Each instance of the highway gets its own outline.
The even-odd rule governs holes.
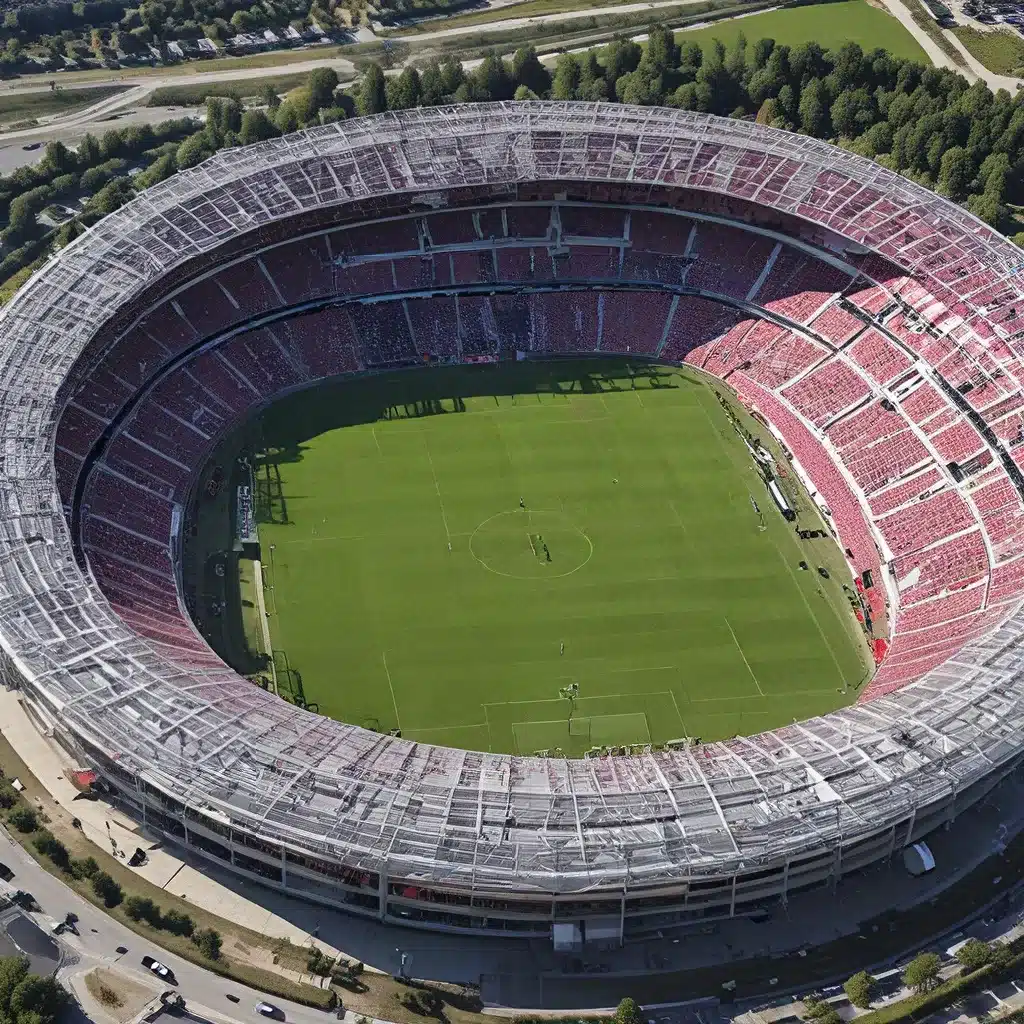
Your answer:
[[[83,976],[96,966],[114,967],[153,989],[155,995],[169,986],[140,965],[141,958],[147,954],[153,956],[172,970],[178,983],[176,989],[185,999],[189,1009],[201,1016],[213,1016],[246,1024],[265,1020],[252,1009],[259,1002],[265,1000],[280,1008],[289,1024],[324,1024],[335,1019],[335,1013],[316,1009],[265,994],[205,970],[142,938],[78,895],[42,868],[4,832],[0,829],[0,858],[15,874],[12,883],[33,895],[47,917],[62,920],[69,911],[78,915],[78,936],[66,933],[60,938],[78,961],[61,967],[57,977],[77,993],[85,992]],[[226,998],[229,992],[239,998],[237,1005]],[[127,952],[117,953],[118,946]]]

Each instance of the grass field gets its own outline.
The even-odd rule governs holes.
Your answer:
[[[556,749],[578,756],[591,747],[748,733],[832,709],[853,699],[867,672],[867,651],[842,590],[845,565],[832,540],[800,541],[776,509],[735,426],[713,389],[691,372],[641,367],[632,379],[621,361],[436,369],[349,382],[277,403],[249,431],[249,443],[267,448],[256,469],[257,510],[269,617],[279,681],[330,716],[420,740],[505,752]],[[806,528],[820,525],[813,507],[789,473],[782,481]],[[572,718],[559,689],[574,683],[580,687]],[[832,569],[829,580],[813,571],[819,564]]]
[[[280,95],[306,84],[309,80],[309,72],[301,73],[231,79],[223,81],[166,86],[155,89],[147,98],[147,106],[189,106],[203,104],[208,97],[214,96],[234,98],[240,100],[258,95],[269,85]]]
[[[587,17],[591,8],[609,8],[637,2],[634,0],[523,0],[517,4],[472,11],[467,13],[436,17],[406,25],[389,26],[389,31],[399,35],[434,32],[476,25],[485,25],[501,21],[534,18],[546,15],[578,12],[580,17]],[[687,6],[699,4],[702,0],[684,0],[679,9],[667,6],[655,9],[654,15],[660,19],[676,15]]]
[[[125,90],[124,85],[83,89],[58,89],[53,91],[26,93],[9,92],[0,94],[0,124],[6,125],[23,121],[29,121],[56,114],[66,114],[88,107]]]
[[[705,28],[679,31],[677,35],[678,40],[695,41],[704,47],[717,37],[728,47],[742,31],[749,41],[772,37],[777,43],[791,46],[814,40],[825,48],[838,48],[847,42],[856,42],[867,52],[879,46],[889,50],[894,56],[914,60],[927,66],[931,63],[924,51],[914,38],[895,17],[863,0],[840,0],[840,2],[795,7],[728,20]]]
[[[991,71],[1006,75],[1018,74],[1024,66],[1024,39],[1009,29],[984,32],[968,26],[959,26],[952,30],[957,37],[975,58]]]

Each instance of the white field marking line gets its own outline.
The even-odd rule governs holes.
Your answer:
[[[672,511],[677,523],[683,532],[687,540],[689,540],[689,536],[687,528],[684,521],[683,521],[676,508],[673,501],[670,500],[668,503]],[[675,578],[673,577],[663,577],[666,578]]]
[[[634,393],[638,399],[641,408],[647,409],[646,408],[642,400],[642,396],[640,394],[638,390],[634,390],[633,394]]]
[[[448,544],[451,545],[452,535],[449,529],[445,509],[429,447],[429,444],[424,433],[424,442],[428,458],[428,463],[430,467],[446,534]]]
[[[383,540],[388,540],[387,535],[341,535],[319,536],[307,538],[289,538],[288,543],[295,546],[311,545],[326,542],[368,541]],[[473,535],[468,532],[453,532],[448,535],[454,539]]]
[[[382,652],[382,660],[386,675],[392,700],[398,728],[401,732],[401,725],[396,698],[391,676],[386,659],[386,652]]]
[[[475,723],[443,726],[414,728],[409,730],[410,735],[417,735],[427,733],[435,733],[443,731],[466,729],[477,729],[486,727],[487,723]]]
[[[378,452],[378,453],[382,455],[382,451],[375,431],[375,427],[371,426],[371,432],[373,436]]]
[[[811,696],[822,695],[827,692],[820,689],[812,690],[789,691],[770,694],[770,699],[795,697],[800,696]],[[747,700],[751,700],[753,695],[742,695],[707,698],[691,698],[689,703],[712,703],[730,701]],[[763,695],[767,699],[769,699],[769,695]]]
[[[664,665],[662,666],[639,667],[623,668],[613,668],[608,670],[610,674],[615,673],[621,674],[624,673],[630,673],[654,671],[660,671],[673,670],[677,666],[671,665]]]
[[[577,698],[578,702],[601,699],[624,698],[634,700],[640,697],[647,697],[672,695],[672,691],[649,691],[640,693],[627,693],[599,694],[584,696]],[[496,702],[483,702],[482,705],[485,709],[489,707],[500,707],[508,705],[543,704],[560,702],[562,698],[557,697],[553,698],[542,698],[526,700],[516,700]],[[568,676],[560,676],[559,678],[572,678]]]
[[[574,716],[573,721],[600,719],[634,717],[640,717],[644,719],[649,738],[650,734],[646,713],[641,711],[628,712],[605,714]],[[526,726],[552,724],[560,724],[565,725],[567,721],[566,717],[552,720],[527,720],[511,723],[513,730],[518,726]]]
[[[722,451],[727,462],[735,468],[737,467],[737,460],[732,449],[726,444],[718,430],[710,414],[698,397],[697,403],[712,432],[719,447]],[[751,471],[752,467],[745,462],[738,467],[742,476]],[[730,498],[732,493],[730,490]]]
[[[684,719],[680,712],[674,691],[668,691],[671,697],[682,731],[683,736],[689,736]]]
[[[728,629],[746,667],[749,674],[754,682],[759,694],[763,697],[766,696],[760,685],[758,680],[748,660],[728,619],[723,617]]]
[[[831,645],[813,609],[804,592],[796,575],[775,539],[771,537],[772,541],[790,576],[827,649],[831,659],[836,668],[841,686],[846,686],[847,682]],[[773,531],[768,530],[769,537]]]

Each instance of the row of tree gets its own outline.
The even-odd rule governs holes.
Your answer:
[[[971,85],[960,74],[946,69],[927,68],[879,49],[866,53],[854,42],[832,51],[812,42],[790,47],[765,38],[750,45],[741,33],[729,49],[716,40],[704,48],[694,42],[678,44],[671,31],[656,26],[646,47],[621,39],[600,50],[559,55],[552,75],[529,46],[518,51],[510,63],[491,55],[468,75],[455,59],[386,79],[380,68],[370,67],[354,98],[357,112],[366,114],[423,105],[511,99],[605,100],[647,105],[659,105],[748,119],[832,141],[878,162],[961,203],[986,222],[1010,233],[1018,229],[1008,205],[1024,202],[1024,95],[990,91],[981,80]]]

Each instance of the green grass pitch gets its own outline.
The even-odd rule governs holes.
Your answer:
[[[773,39],[779,45],[796,46],[815,41],[824,48],[837,50],[848,42],[858,43],[866,53],[881,47],[897,58],[915,61],[927,66],[933,63],[915,38],[893,15],[880,6],[873,6],[864,0],[839,0],[835,2],[804,5],[724,20],[707,27],[677,31],[676,40],[682,43],[697,42],[706,52],[716,38],[729,48],[741,33],[752,43],[763,38]]]
[[[270,628],[283,688],[297,671],[305,700],[327,715],[423,741],[503,752],[561,751],[575,756],[595,747],[749,733],[827,711],[851,701],[868,673],[866,649],[841,586],[851,581],[832,540],[802,541],[778,512],[713,385],[691,371],[594,360],[419,370],[351,381],[278,403],[252,429],[248,443],[269,453],[256,461],[259,526]],[[800,513],[799,526],[818,527],[817,513],[790,473],[786,478]],[[574,705],[558,691],[578,683]],[[766,528],[761,530],[751,497],[759,504]],[[831,568],[831,579],[813,571],[819,564]],[[744,419],[766,441],[768,431]]]

